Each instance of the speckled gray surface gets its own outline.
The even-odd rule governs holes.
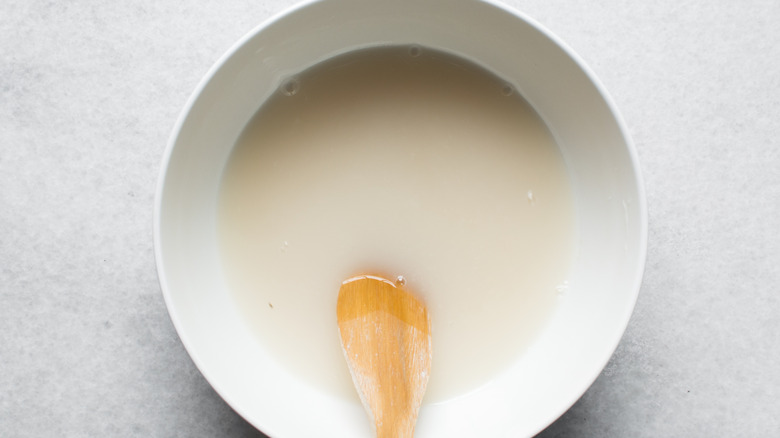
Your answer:
[[[153,196],[161,158],[169,133],[188,96],[211,65],[231,44],[272,14],[291,4],[286,1],[90,1],[6,0],[0,3],[0,436],[5,437],[235,437],[264,437],[239,417],[215,393],[189,360],[170,322],[156,278],[152,237]],[[780,3],[775,0],[724,1],[661,0],[599,3],[558,0],[509,1],[554,32],[576,50],[601,79],[620,108],[636,143],[646,184],[650,218],[648,264],[638,304],[624,338],[608,366],[588,392],[540,437],[651,437],[776,436],[780,431],[780,293],[780,143]]]

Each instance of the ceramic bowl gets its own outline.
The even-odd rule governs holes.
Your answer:
[[[422,405],[416,437],[518,437],[535,435],[566,411],[588,388],[609,360],[625,329],[638,295],[645,257],[647,228],[645,201],[634,148],[612,101],[583,61],[551,33],[523,14],[491,1],[453,0],[397,0],[391,1],[325,0],[302,3],[270,19],[236,43],[211,69],[189,99],[173,131],[165,156],[156,199],[155,244],[160,283],[169,312],[180,338],[202,374],[235,411],[269,436],[283,438],[319,436],[345,438],[370,436],[370,426],[360,402],[335,397],[311,387],[281,367],[256,342],[231,298],[221,271],[217,245],[216,206],[221,175],[235,141],[257,109],[287,77],[328,58],[360,48],[390,44],[415,44],[457,54],[507,78],[545,121],[560,146],[572,182],[576,217],[576,254],[566,295],[545,327],[520,359],[509,369],[479,389],[440,403]]]

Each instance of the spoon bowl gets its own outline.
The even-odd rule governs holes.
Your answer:
[[[430,374],[431,360],[431,340],[430,319],[425,305],[412,294],[390,281],[380,277],[364,275],[345,280],[340,288],[337,305],[337,316],[342,345],[347,363],[362,402],[372,420],[378,438],[411,438]]]

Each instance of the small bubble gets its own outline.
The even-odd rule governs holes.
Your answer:
[[[408,52],[411,57],[419,57],[422,52],[422,50],[419,46],[415,45],[414,45],[409,48],[409,52]]]
[[[283,93],[287,96],[293,96],[298,93],[300,88],[300,84],[298,80],[293,78],[288,80],[282,85],[281,89]]]
[[[506,96],[510,96],[514,93],[514,89],[511,85],[507,84],[505,84],[502,88],[501,93]]]
[[[406,284],[406,280],[404,276],[403,275],[399,275],[396,279],[396,285],[399,286],[403,286]]]
[[[556,287],[556,290],[560,296],[564,294],[568,291],[568,287],[569,287],[568,281],[564,281]]]
[[[527,196],[528,202],[533,204],[535,202],[535,198],[533,193],[532,190],[529,189],[527,193]]]

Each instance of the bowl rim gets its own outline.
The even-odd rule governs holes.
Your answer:
[[[496,0],[474,0],[498,9],[529,25],[537,32],[555,44],[584,74],[604,101],[620,132],[630,164],[637,195],[635,202],[638,213],[637,246],[637,270],[633,277],[631,288],[624,291],[630,295],[630,304],[621,315],[620,330],[615,330],[613,339],[608,343],[610,352],[587,380],[583,380],[579,388],[571,393],[577,395],[562,403],[560,412],[552,412],[535,434],[543,431],[570,409],[593,384],[603,371],[612,357],[625,333],[636,306],[646,267],[648,238],[648,216],[646,192],[637,150],[623,116],[619,111],[612,96],[580,55],[554,33],[533,18],[513,7]],[[200,95],[221,68],[251,39],[266,28],[292,14],[313,4],[331,0],[303,0],[277,11],[259,23],[231,45],[210,67],[197,84],[179,113],[167,141],[158,173],[154,199],[153,232],[155,265],[161,290],[168,313],[176,332],[189,356],[201,374],[218,395],[238,414],[257,429],[273,436],[280,436],[266,425],[255,424],[251,417],[216,380],[206,371],[201,359],[196,352],[173,303],[167,278],[161,242],[161,221],[163,198],[169,165],[179,136],[185,123]]]

